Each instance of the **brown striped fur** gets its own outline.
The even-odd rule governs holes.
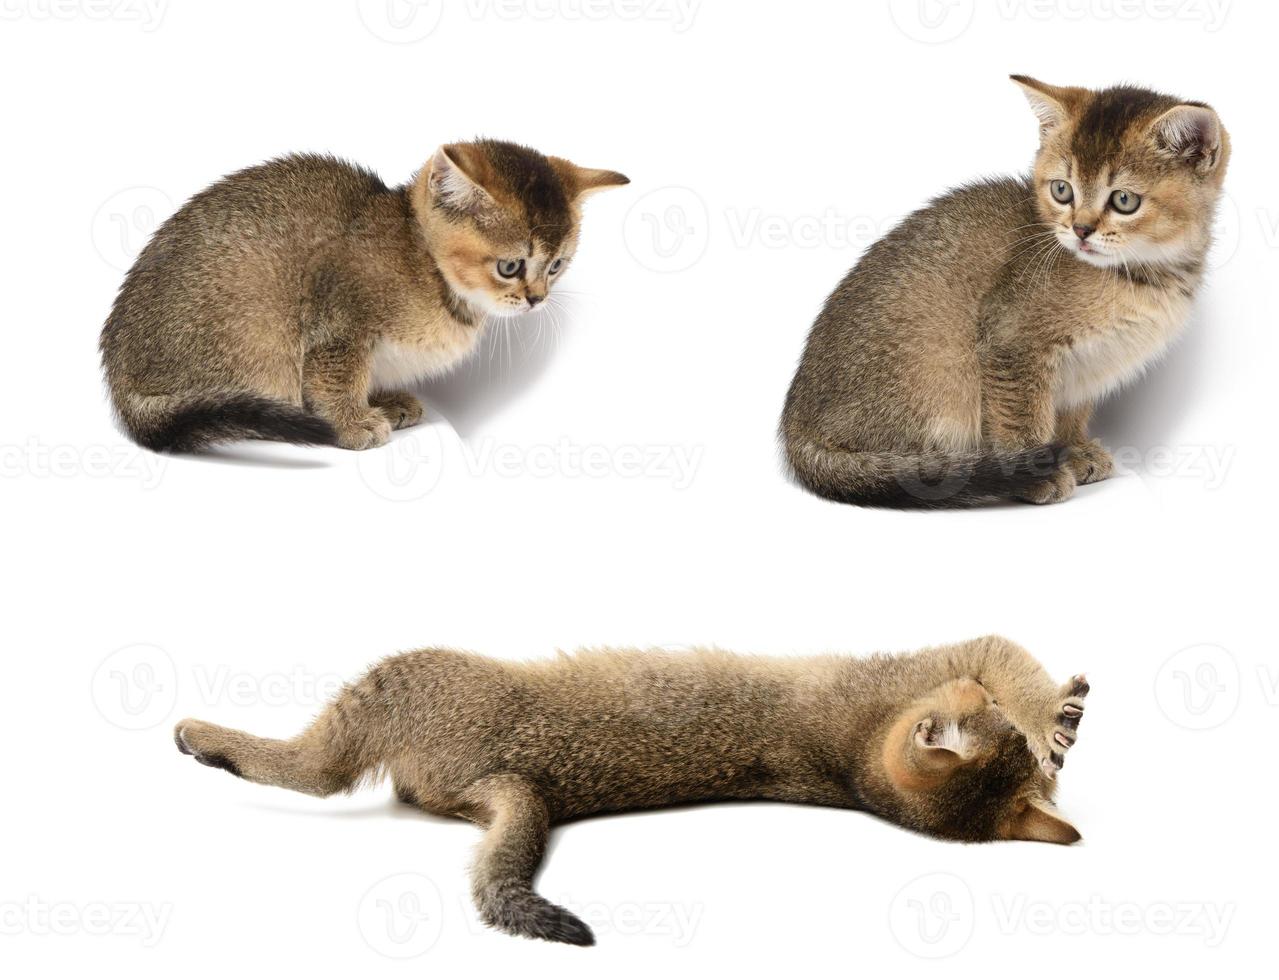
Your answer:
[[[782,412],[781,435],[789,467],[799,483],[820,496],[851,503],[907,507],[963,506],[1013,498],[1042,504],[1067,499],[1078,485],[1105,479],[1112,471],[1111,456],[1087,431],[1094,403],[1141,373],[1180,332],[1200,280],[1231,146],[1216,113],[1205,105],[1126,86],[1097,91],[1053,86],[1015,75],[1039,119],[1041,143],[1030,176],[980,182],[952,191],[913,214],[872,247],[828,299],[813,327]],[[1141,196],[1135,213],[1120,213],[1112,201],[1118,190]],[[1069,183],[1074,199],[1061,204],[1050,191],[1055,180]]]
[[[403,388],[423,377],[447,371],[474,349],[487,318],[517,315],[540,303],[567,266],[577,246],[581,201],[595,190],[627,183],[620,173],[582,168],[516,144],[486,140],[443,146],[408,185],[389,189],[374,173],[329,157],[299,154],[231,174],[191,199],[158,230],[125,278],[100,340],[103,363],[115,410],[129,436],[150,449],[192,451],[216,442],[255,437],[365,449],[384,444],[392,430],[419,422],[423,406]],[[497,270],[499,260],[523,260],[519,274],[504,278]]]
[[[183,752],[249,780],[323,797],[389,774],[400,798],[435,813],[461,816],[488,828],[473,874],[474,897],[486,921],[509,932],[574,943],[592,942],[587,927],[531,888],[551,824],[598,813],[724,799],[771,799],[865,810],[918,832],[964,841],[1019,839],[1072,843],[1080,836],[1051,806],[1058,769],[1076,734],[1088,688],[1081,675],[1058,685],[1024,649],[997,636],[898,656],[772,658],[705,649],[685,653],[601,649],[543,661],[511,663],[439,648],[389,657],[343,691],[303,734],[288,740],[265,739],[189,718],[176,725],[175,740]]]

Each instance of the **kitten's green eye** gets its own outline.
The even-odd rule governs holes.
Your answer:
[[[1122,214],[1133,214],[1139,209],[1142,200],[1140,196],[1134,193],[1122,190],[1117,190],[1111,195],[1110,203],[1115,210]]]
[[[517,277],[523,272],[525,264],[523,259],[517,260],[499,260],[497,263],[497,270],[500,277],[507,279],[511,279]]]
[[[1052,196],[1058,203],[1065,204],[1069,203],[1073,200],[1074,194],[1072,185],[1068,182],[1063,180],[1055,180],[1050,183],[1050,192]]]
[[[557,258],[552,262],[548,268],[548,275],[552,276],[558,273],[563,266],[564,260],[561,258]]]

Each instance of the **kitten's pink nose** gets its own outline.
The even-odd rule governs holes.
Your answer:
[[[1096,230],[1094,226],[1082,224],[1073,224],[1073,232],[1082,240],[1088,239]]]

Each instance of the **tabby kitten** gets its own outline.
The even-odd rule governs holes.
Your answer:
[[[1202,275],[1230,147],[1217,113],[1207,106],[1128,86],[1097,91],[1053,86],[1014,75],[1040,120],[1040,146],[1030,176],[979,182],[951,192],[916,212],[872,247],[831,295],[814,325],[787,397],[780,429],[786,456],[796,480],[821,497],[858,504],[909,507],[961,506],[1008,497],[1043,504],[1067,499],[1078,485],[1103,480],[1112,472],[1111,455],[1086,431],[1095,402],[1142,372],[1182,329]]]
[[[582,945],[594,943],[588,926],[534,892],[532,881],[543,859],[549,825],[591,814],[698,801],[768,799],[860,809],[920,832],[961,841],[1013,839],[1072,844],[1080,835],[1051,807],[1056,774],[1075,739],[1089,686],[1081,675],[1059,686],[1024,649],[996,636],[901,656],[785,658],[745,657],[711,649],[687,652],[596,650],[546,661],[510,663],[438,648],[390,657],[343,691],[303,734],[288,740],[265,739],[190,718],[177,724],[174,737],[181,752],[248,780],[320,796],[351,790],[363,780],[389,774],[400,799],[430,812],[467,818],[488,828],[473,870],[473,896],[485,922],[509,933]]]
[[[473,350],[488,317],[511,317],[538,306],[571,261],[578,243],[582,199],[595,191],[629,182],[621,173],[583,168],[513,143],[484,140],[442,146],[408,185],[389,189],[374,173],[329,157],[297,154],[232,174],[192,198],[158,230],[125,278],[99,345],[114,406],[129,436],[151,450],[192,451],[226,439],[262,438],[364,449],[385,444],[392,430],[419,422],[423,406],[403,387],[450,368]]]

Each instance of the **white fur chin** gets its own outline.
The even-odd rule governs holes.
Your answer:
[[[1168,245],[1143,244],[1139,242],[1127,246],[1115,252],[1085,252],[1079,249],[1075,243],[1059,236],[1058,241],[1079,260],[1094,267],[1108,269],[1121,267],[1127,264],[1134,267],[1148,266],[1172,265],[1184,260],[1189,253],[1191,247],[1184,241],[1180,240]]]
[[[1106,253],[1084,252],[1072,243],[1063,242],[1059,239],[1063,247],[1079,260],[1091,266],[1098,268],[1113,268],[1122,264],[1115,256]]]
[[[1120,260],[1113,256],[1106,254],[1101,254],[1094,252],[1086,252],[1076,249],[1072,249],[1076,257],[1087,264],[1099,268],[1113,268],[1121,264]]]
[[[486,315],[495,318],[506,319],[510,319],[522,316],[530,310],[526,308],[517,309],[506,307],[485,308]]]
[[[493,303],[490,297],[481,291],[463,291],[454,287],[454,292],[474,310],[486,317],[506,319],[520,316],[530,311],[528,305],[521,302],[518,306],[500,305]]]

